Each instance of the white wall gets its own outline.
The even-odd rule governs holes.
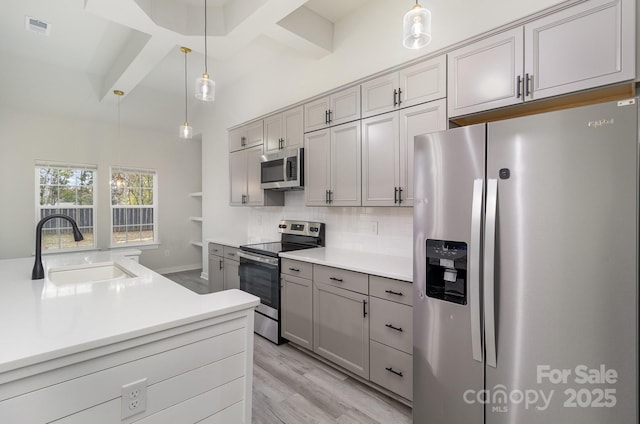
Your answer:
[[[141,263],[155,270],[187,269],[200,266],[201,249],[189,244],[190,239],[201,239],[201,224],[187,220],[190,215],[200,215],[201,200],[189,197],[188,193],[201,190],[201,144],[199,140],[190,142],[178,141],[177,135],[160,132],[122,127],[118,142],[117,125],[55,116],[56,112],[43,113],[22,111],[3,106],[0,110],[0,198],[3,206],[0,212],[0,259],[30,256],[34,251],[35,242],[34,165],[36,160],[47,160],[71,163],[94,164],[98,166],[98,196],[97,227],[98,247],[105,250],[109,245],[110,229],[109,166],[116,165],[157,169],[159,189],[159,248],[143,251]],[[126,111],[126,104],[123,100],[122,111]]]
[[[247,234],[259,231],[263,234],[275,233],[273,226],[278,219],[286,217],[322,219],[328,224],[327,246],[343,246],[346,240],[351,240],[358,249],[411,255],[411,209],[371,208],[303,208],[301,193],[287,193],[285,208],[246,208],[229,206],[227,128],[241,123],[283,107],[440,49],[562,2],[558,0],[488,0],[484,1],[454,0],[428,0],[420,3],[432,10],[432,44],[417,53],[403,48],[401,43],[402,17],[411,6],[412,2],[393,0],[370,0],[366,5],[335,25],[334,52],[320,60],[304,59],[284,49],[278,52],[278,56],[264,63],[249,76],[217,92],[216,106],[207,112],[203,134],[203,179],[205,222],[204,230],[205,238],[220,235]],[[366,225],[358,226],[348,225],[363,221],[378,222],[378,234],[374,235]],[[269,40],[257,40],[267,45]]]

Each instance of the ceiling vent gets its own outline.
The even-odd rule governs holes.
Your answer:
[[[50,36],[51,24],[25,15],[25,28],[30,31],[43,35]]]

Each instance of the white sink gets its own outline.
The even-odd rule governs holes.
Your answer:
[[[114,262],[101,262],[103,263],[86,264],[53,268],[49,269],[47,276],[49,281],[56,285],[63,285],[85,283],[91,283],[132,278],[137,277],[126,269]]]

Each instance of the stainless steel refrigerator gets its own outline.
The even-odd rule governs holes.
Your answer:
[[[628,99],[466,127],[418,136],[415,140],[414,270],[414,372],[413,417],[414,424],[603,424],[638,423],[638,99]]]

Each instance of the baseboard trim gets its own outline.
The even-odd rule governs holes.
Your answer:
[[[197,270],[202,268],[202,264],[198,263],[197,264],[193,264],[183,265],[172,267],[162,268],[154,270],[156,272],[163,275],[178,272]]]
[[[203,280],[208,280],[208,273],[207,273],[203,271],[200,276],[200,278],[205,279]]]

